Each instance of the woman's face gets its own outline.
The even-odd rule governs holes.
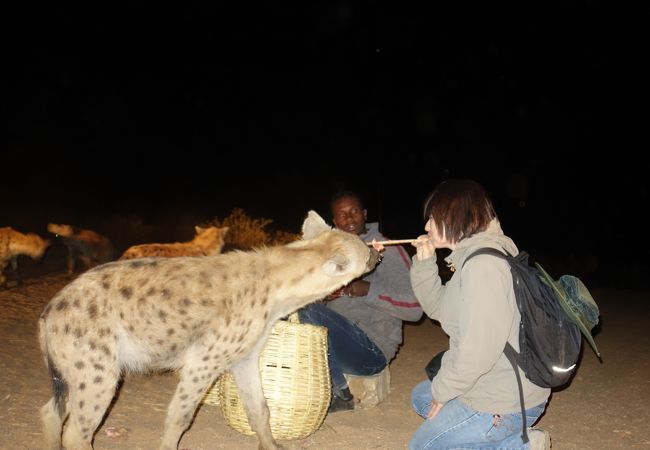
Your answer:
[[[426,230],[430,241],[434,244],[434,247],[439,248],[451,248],[452,244],[444,237],[444,230],[439,230],[436,226],[435,222],[431,216],[425,225],[425,232]]]

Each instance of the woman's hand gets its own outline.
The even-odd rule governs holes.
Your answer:
[[[428,235],[421,235],[412,244],[416,249],[416,260],[421,261],[433,257],[435,253],[435,247],[432,240],[430,239]]]
[[[431,409],[428,414],[427,419],[429,420],[433,420],[444,406],[444,403],[440,403],[434,400],[432,400],[432,405]]]

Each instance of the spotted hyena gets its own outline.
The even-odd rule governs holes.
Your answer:
[[[123,372],[180,368],[180,380],[169,406],[160,449],[175,450],[182,434],[189,426],[200,401],[217,376],[228,369],[233,373],[252,428],[256,431],[262,449],[278,449],[269,427],[269,413],[262,389],[258,364],[259,355],[275,322],[298,308],[322,298],[373,268],[379,260],[379,254],[356,236],[330,227],[314,212],[310,210],[303,224],[303,239],[282,246],[268,247],[245,252],[237,251],[207,257],[147,258],[112,262],[85,272],[55,295],[40,315],[40,343],[53,385],[54,396],[41,408],[47,449],[90,449],[93,436],[115,394],[116,386]]]
[[[113,259],[113,246],[109,239],[91,230],[75,228],[69,225],[49,223],[47,227],[48,231],[60,239],[67,249],[67,273],[70,277],[75,271],[76,260],[80,260],[84,265],[86,270],[98,264],[104,263]]]
[[[167,257],[190,256],[212,256],[220,253],[225,243],[225,235],[230,227],[214,227],[216,226],[204,227],[196,226],[195,229],[196,234],[192,241],[177,243],[157,243],[136,245],[129,248],[123,253],[120,259],[132,259],[146,257]]]
[[[34,233],[30,233],[24,234],[9,227],[2,227],[0,230],[0,288],[6,288],[7,284],[7,279],[4,273],[6,266],[10,263],[15,275],[17,284],[21,285],[21,279],[18,270],[18,255],[27,255],[36,260],[40,260],[50,243],[48,240],[44,240],[38,235]]]

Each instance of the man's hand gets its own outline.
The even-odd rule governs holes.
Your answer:
[[[361,279],[358,279],[351,282],[343,288],[345,295],[352,297],[357,297],[366,296],[369,290],[370,284],[369,282]]]
[[[344,292],[345,286],[334,291],[325,297],[325,300],[333,300],[342,296],[346,295]]]
[[[327,300],[333,300],[342,296],[357,297],[365,296],[368,294],[370,283],[361,279],[358,279],[351,282],[347,285],[331,293],[324,298]]]
[[[379,242],[378,243],[374,237],[373,240],[371,242],[372,247],[376,250],[381,253],[385,250],[385,246]]]

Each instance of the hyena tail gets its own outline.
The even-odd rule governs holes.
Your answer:
[[[62,446],[62,431],[63,423],[67,415],[67,405],[65,399],[68,389],[67,384],[49,356],[47,349],[47,343],[44,334],[44,320],[41,318],[39,337],[41,348],[45,357],[45,362],[49,372],[53,390],[53,396],[40,410],[45,442],[45,450],[59,450]]]

